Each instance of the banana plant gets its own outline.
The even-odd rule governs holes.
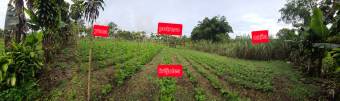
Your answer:
[[[25,83],[28,80],[34,80],[38,71],[40,70],[43,64],[42,63],[42,58],[41,53],[43,53],[39,51],[38,47],[36,47],[39,41],[38,36],[34,34],[33,34],[29,36],[28,36],[26,41],[21,43],[17,43],[13,42],[12,47],[9,51],[0,55],[0,68],[1,66],[0,73],[0,85],[6,85],[7,87],[16,86],[16,85]]]
[[[313,14],[311,18],[311,21],[309,27],[310,28],[309,32],[306,37],[312,42],[325,42],[325,41],[329,35],[329,31],[328,29],[324,23],[324,17],[321,10],[318,8],[314,8],[313,10]]]

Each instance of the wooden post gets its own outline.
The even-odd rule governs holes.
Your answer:
[[[87,95],[87,97],[88,95],[87,100],[90,101],[90,85],[91,79],[90,81],[91,77],[91,67],[92,63],[91,65],[92,59],[92,55],[93,41],[91,36],[90,43],[89,58],[88,74],[88,80]]]
[[[193,46],[192,41],[190,41],[190,48],[194,47]]]
[[[91,34],[90,41],[90,46],[89,55],[89,59],[88,74],[88,82],[87,86],[88,84],[87,91],[87,101],[90,101],[90,93],[91,95],[90,91],[91,85],[90,87],[91,82],[90,84],[91,80],[91,73],[92,59],[92,55],[93,43],[93,39],[94,35],[93,37],[91,32],[90,36]]]
[[[182,43],[183,47],[184,49],[185,47],[185,39]]]

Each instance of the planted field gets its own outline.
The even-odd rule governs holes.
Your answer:
[[[141,43],[128,41],[114,41],[107,39],[100,39],[95,41],[93,53],[93,65],[91,83],[91,100],[158,100],[165,101],[184,100],[188,101],[225,100],[308,100],[318,88],[304,84],[299,81],[301,77],[298,72],[293,71],[292,66],[282,61],[257,61],[229,58],[213,54],[178,48],[171,48],[146,42]],[[80,67],[72,67],[80,72],[72,72],[72,79],[62,81],[57,88],[51,91],[47,99],[64,100],[84,100],[86,97],[87,78],[88,54],[88,40],[81,40],[79,44],[79,59],[81,63]],[[157,78],[157,64],[182,64],[184,73],[183,77],[179,78]]]

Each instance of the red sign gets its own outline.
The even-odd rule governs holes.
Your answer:
[[[160,23],[162,22],[158,23],[158,34],[163,35],[161,34],[168,35],[177,35],[181,36],[182,34],[182,24],[166,23]]]
[[[259,31],[253,31],[252,34],[252,44],[267,43],[269,42],[268,30],[261,30]]]
[[[167,65],[163,64],[159,64],[157,69],[158,77],[182,77],[183,73],[183,69],[182,65],[177,65],[165,64]]]
[[[109,37],[108,30],[109,32],[109,26],[95,25],[93,27],[93,33],[91,33],[95,36],[104,37]]]

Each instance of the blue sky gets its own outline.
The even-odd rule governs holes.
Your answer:
[[[105,0],[105,10],[100,13],[100,17],[97,19],[96,23],[101,24],[107,24],[111,21],[115,22],[119,27],[119,28],[132,31],[145,31],[149,33],[157,31],[157,22],[166,22],[179,23],[183,24],[183,34],[189,36],[192,30],[198,23],[200,21],[205,17],[209,17],[210,18],[217,15],[221,16],[225,16],[227,20],[232,27],[235,32],[228,34],[232,37],[239,35],[250,35],[250,32],[256,30],[262,30],[266,29],[269,30],[270,35],[275,35],[278,30],[282,28],[290,28],[291,26],[277,21],[281,14],[277,11],[286,3],[286,0]],[[6,2],[0,2],[0,7],[3,7],[0,10],[0,25],[2,29],[4,26],[5,13],[7,6],[8,0],[1,0]]]

